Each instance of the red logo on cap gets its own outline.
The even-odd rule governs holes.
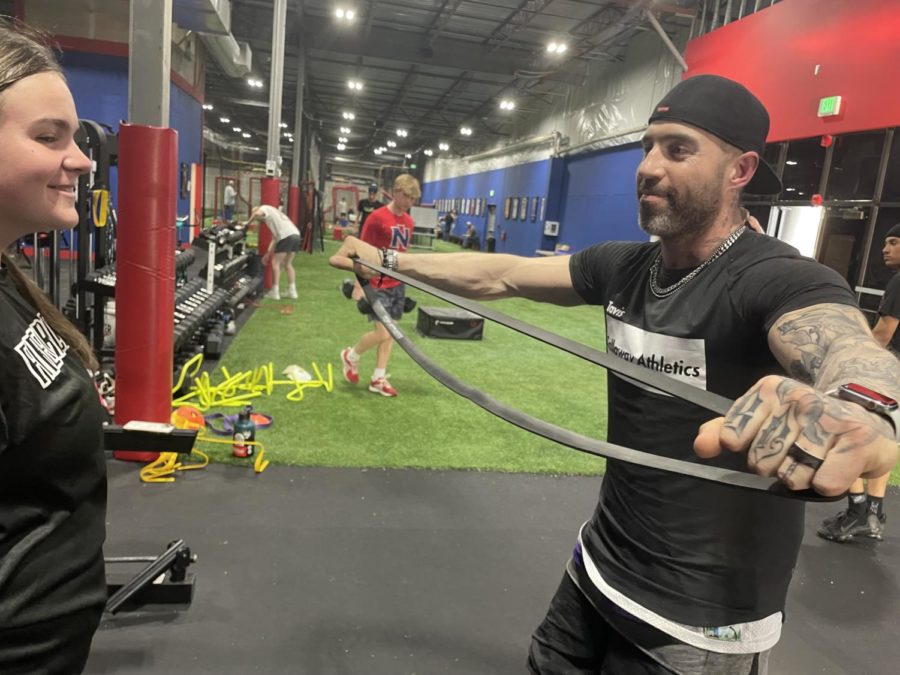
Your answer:
[[[662,106],[662,105],[657,107],[656,112],[667,112],[670,110],[669,106]]]

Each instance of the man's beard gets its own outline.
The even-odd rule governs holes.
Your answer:
[[[714,219],[721,207],[721,196],[716,185],[708,184],[699,189],[680,194],[673,190],[658,191],[642,185],[638,185],[638,193],[650,194],[665,198],[669,204],[651,204],[639,201],[639,221],[641,229],[652,236],[676,238],[703,231]]]

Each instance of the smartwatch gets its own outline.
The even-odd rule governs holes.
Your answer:
[[[854,383],[845,383],[826,393],[836,398],[858,404],[870,411],[886,418],[891,424],[894,430],[895,439],[900,440],[900,407],[896,400],[862,385]]]

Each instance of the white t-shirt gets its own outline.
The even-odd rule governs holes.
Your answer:
[[[299,230],[288,217],[288,216],[273,206],[267,205],[263,205],[258,208],[261,215],[262,215],[276,242],[280,241],[290,236],[300,234]]]
[[[230,184],[226,184],[224,191],[224,206],[234,206],[235,202],[236,191],[234,187]]]

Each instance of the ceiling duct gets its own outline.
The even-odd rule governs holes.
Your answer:
[[[238,42],[230,33],[225,36],[200,34],[209,52],[226,74],[231,77],[243,77],[249,74],[252,68],[252,54],[249,44],[244,42]]]
[[[252,54],[249,44],[237,41],[230,31],[231,21],[231,0],[173,0],[173,20],[182,28],[193,31],[199,34],[211,55],[226,74],[231,77],[243,77],[250,73],[252,66]]]

